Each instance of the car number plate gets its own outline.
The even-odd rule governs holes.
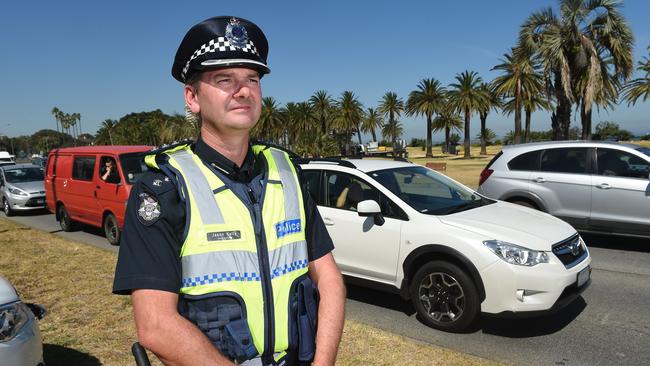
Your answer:
[[[589,266],[579,272],[577,276],[577,286],[580,287],[584,284],[589,280],[591,271],[591,267]]]
[[[40,199],[36,200],[36,203],[39,204],[43,204],[44,202],[44,200],[43,199]]]

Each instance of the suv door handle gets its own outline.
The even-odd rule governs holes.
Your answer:
[[[546,181],[545,178],[541,177],[538,177],[531,180],[534,182],[539,183],[544,183]]]
[[[597,188],[605,190],[613,188],[608,184],[606,183],[602,183],[595,186],[597,187]]]
[[[326,226],[332,226],[334,225],[334,221],[332,219],[325,217],[324,216],[323,221]]]

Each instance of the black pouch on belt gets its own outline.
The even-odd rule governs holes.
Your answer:
[[[319,296],[318,292],[310,278],[307,277],[297,285],[297,293],[298,307],[297,311],[298,347],[298,359],[302,362],[308,362],[313,360],[315,352],[315,339],[317,327],[317,323]]]

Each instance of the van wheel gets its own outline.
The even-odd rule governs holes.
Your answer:
[[[3,198],[3,210],[5,214],[7,217],[12,216],[13,216],[14,212],[11,208],[9,203],[7,199],[5,198]]]
[[[451,263],[443,261],[433,261],[427,263],[417,271],[413,278],[410,288],[411,299],[421,321],[430,327],[451,332],[460,332],[471,326],[479,312],[479,304],[478,295],[475,285],[465,272]]]
[[[117,219],[113,214],[110,213],[105,216],[103,223],[103,229],[106,237],[108,241],[111,245],[119,245],[120,237],[120,232]]]
[[[69,232],[74,230],[75,228],[75,223],[70,217],[67,210],[63,204],[61,204],[58,208],[57,212],[58,212],[60,226],[63,231]]]

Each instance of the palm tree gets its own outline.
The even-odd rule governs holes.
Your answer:
[[[373,108],[368,108],[363,119],[361,123],[361,131],[365,133],[371,133],[373,140],[371,141],[378,141],[375,132],[376,128],[381,128],[384,123],[382,116],[378,114],[378,112]]]
[[[358,131],[360,122],[364,116],[363,106],[354,93],[350,91],[344,91],[337,103],[338,112],[335,122],[337,129],[345,132],[345,143],[346,153],[349,153],[349,144],[352,132]]]
[[[318,120],[312,108],[308,102],[301,102],[297,104],[296,116],[297,118],[297,123],[294,127],[297,133],[297,139],[301,145],[305,145],[310,140],[314,140],[314,136],[320,128],[317,124]]]
[[[514,112],[514,143],[517,144],[521,142],[521,110],[526,98],[537,98],[543,92],[544,84],[542,75],[532,53],[527,49],[522,46],[511,49],[510,53],[506,53],[501,61],[501,64],[495,66],[492,70],[500,70],[504,73],[493,80],[495,92],[503,97],[512,98],[506,103],[510,112]]]
[[[382,135],[384,139],[390,139],[393,143],[393,150],[396,146],[396,142],[399,137],[403,134],[403,125],[398,121],[391,123],[387,123],[383,125],[382,131]]]
[[[480,136],[481,146],[481,155],[487,155],[486,145],[487,139],[487,130],[486,125],[487,117],[491,109],[498,110],[501,106],[501,99],[499,93],[496,92],[492,84],[484,83],[480,84],[480,90],[487,96],[486,103],[479,108],[479,113],[481,124]]]
[[[450,150],[450,135],[452,131],[462,132],[463,128],[463,121],[460,116],[460,115],[455,112],[451,106],[447,105],[441,109],[437,117],[433,121],[432,126],[433,132],[444,130],[445,134],[445,138],[444,151],[442,152],[448,153]]]
[[[253,129],[251,134],[255,139],[268,141],[276,143],[281,143],[283,121],[282,110],[277,101],[272,97],[264,97],[262,101],[262,111],[258,122]]]
[[[398,97],[396,93],[390,91],[385,93],[378,107],[378,112],[386,118],[388,127],[384,126],[384,130],[388,131],[388,134],[384,134],[384,136],[390,136],[393,147],[395,147],[397,138],[400,136],[403,130],[399,124],[399,118],[404,111],[404,103],[402,99]]]
[[[644,60],[638,62],[637,71],[646,72],[644,76],[630,81],[624,88],[624,97],[628,102],[628,106],[636,103],[638,99],[642,97],[644,102],[650,97],[650,57],[644,57]],[[648,51],[650,52],[650,47],[648,47]]]
[[[53,107],[52,111],[51,109],[51,114],[54,116],[55,120],[57,135],[58,143],[61,144],[59,132],[59,123],[61,123],[62,113],[63,112],[56,107]]]
[[[284,146],[291,149],[295,143],[296,133],[295,129],[292,127],[297,124],[298,118],[298,107],[297,103],[293,102],[288,102],[285,107],[282,111],[282,118],[284,122],[281,128],[281,134],[284,138]]]
[[[581,117],[583,128],[589,135],[591,128],[591,109],[593,104],[606,105],[616,96],[612,94],[612,88],[603,88],[604,80],[609,78],[611,85],[615,86],[614,80],[619,83],[629,78],[633,68],[632,52],[633,44],[633,33],[619,10],[621,2],[613,0],[560,0],[560,12],[557,16],[551,7],[531,14],[521,27],[519,41],[520,45],[540,56],[543,62],[545,78],[554,92],[557,105],[552,118],[555,139],[567,140],[572,105],[578,101],[581,106]]]
[[[309,98],[309,103],[313,109],[315,114],[320,122],[321,134],[327,134],[328,130],[329,121],[331,118],[335,102],[331,96],[324,90],[318,90]]]
[[[482,82],[482,78],[476,72],[467,70],[462,73],[455,76],[457,83],[450,84],[448,94],[449,102],[456,112],[464,114],[465,125],[464,128],[464,158],[470,158],[470,119],[472,114],[482,109],[487,103],[488,96],[479,88]]]
[[[439,112],[442,107],[445,100],[445,89],[438,80],[432,78],[420,80],[417,90],[411,91],[406,103],[406,111],[408,115],[426,116],[426,132],[427,136],[426,147],[426,157],[432,157],[432,119],[434,114]]]

